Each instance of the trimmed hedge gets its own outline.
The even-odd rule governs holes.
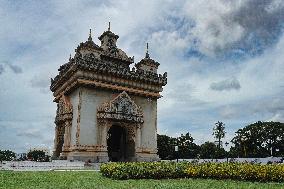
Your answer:
[[[263,165],[259,164],[239,163],[203,163],[197,164],[185,162],[180,163],[170,162],[128,162],[126,163],[106,163],[101,165],[100,170],[103,175],[115,179],[155,179],[178,178],[202,178],[225,179],[255,181],[266,182],[270,181],[279,182],[284,182],[284,164],[277,164]]]

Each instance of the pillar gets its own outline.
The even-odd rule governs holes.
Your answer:
[[[56,157],[60,156],[59,155],[58,150],[57,152],[58,148],[59,143],[58,145],[59,140],[58,142],[59,132],[59,126],[57,125],[56,124],[55,131],[54,146],[53,156]]]
[[[140,123],[137,127],[136,134],[136,147],[139,148],[141,147],[141,126]]]
[[[102,140],[101,144],[106,147],[107,147],[107,140],[108,128],[110,127],[110,123],[107,121],[106,120],[102,126],[102,133],[101,137],[102,135],[102,139],[101,142]]]
[[[64,146],[63,144],[64,150],[62,151],[69,150],[71,138],[71,121],[67,120],[65,123],[65,127],[64,130],[65,128],[64,137]]]

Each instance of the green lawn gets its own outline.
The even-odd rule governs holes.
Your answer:
[[[258,183],[224,180],[198,179],[176,179],[154,180],[114,180],[107,178],[103,177],[99,172],[86,172],[88,171],[82,172],[71,171],[65,172],[56,172],[52,171],[48,172],[20,172],[4,171],[0,171],[0,188],[9,188],[13,189],[20,188],[28,188],[26,189],[39,188],[41,189],[48,188],[64,189],[69,188],[93,188],[98,189],[105,188],[103,189],[114,188],[124,189],[135,188],[143,188],[147,189],[152,188],[159,188],[163,189],[170,188],[178,189],[176,188],[211,189],[224,189],[239,189],[243,188],[256,189],[265,189],[284,188],[284,183],[281,184],[277,183]]]

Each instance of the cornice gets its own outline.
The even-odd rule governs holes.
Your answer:
[[[163,97],[158,93],[160,92],[152,92],[144,90],[127,87],[120,86],[112,84],[105,83],[98,81],[93,81],[81,79],[79,79],[72,81],[68,82],[68,84],[69,85],[63,86],[65,88],[61,88],[61,90],[55,93],[54,94],[55,98],[54,101],[57,102],[58,102],[62,95],[62,94],[67,95],[76,89],[83,86],[85,87],[98,88],[115,91],[122,92],[124,91],[128,93],[129,94],[131,94],[139,96],[149,97],[157,99],[161,97]]]
[[[131,72],[129,67],[125,65],[119,64],[119,62],[106,62],[98,60],[94,55],[90,55],[83,58],[77,57],[73,59],[62,68],[58,76],[57,76],[51,81],[51,85],[50,89],[54,92],[63,85],[72,77],[80,77],[86,79],[95,80],[99,80],[104,82],[116,84],[124,86],[131,86],[134,88],[138,88],[145,89],[151,91],[161,91],[162,86],[165,86],[167,82],[167,73],[162,74],[164,75],[144,71],[139,69],[132,69]]]

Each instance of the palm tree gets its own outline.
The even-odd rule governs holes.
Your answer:
[[[218,147],[220,150],[221,144],[221,139],[225,137],[225,124],[222,122],[219,121],[215,123],[215,127],[213,129],[213,133],[214,137],[218,140]]]

